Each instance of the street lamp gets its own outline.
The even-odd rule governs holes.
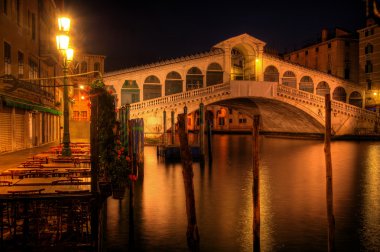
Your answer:
[[[70,140],[69,123],[69,107],[68,86],[67,74],[68,72],[68,64],[73,58],[73,49],[69,48],[69,37],[68,35],[70,27],[70,19],[65,17],[59,17],[58,22],[59,34],[56,36],[57,48],[63,56],[63,82],[64,116],[64,126],[62,156],[71,156]]]

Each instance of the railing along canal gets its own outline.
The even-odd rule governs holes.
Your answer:
[[[277,96],[296,98],[300,100],[314,104],[320,107],[324,107],[325,99],[323,96],[315,95],[311,93],[286,86],[279,84],[277,87]],[[353,116],[362,117],[365,119],[374,121],[378,120],[376,112],[369,111],[347,103],[332,100],[332,110],[338,112],[351,114]]]

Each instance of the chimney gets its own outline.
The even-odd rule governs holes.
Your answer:
[[[323,42],[327,41],[328,37],[328,30],[329,29],[326,28],[322,29],[321,36],[322,43]]]

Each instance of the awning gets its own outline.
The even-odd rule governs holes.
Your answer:
[[[49,113],[55,115],[59,115],[63,114],[59,111],[55,109],[43,106],[43,105],[33,103],[22,99],[6,97],[1,97],[1,100],[3,100],[6,106],[10,107],[14,107],[23,109],[28,110],[37,110],[37,111]]]

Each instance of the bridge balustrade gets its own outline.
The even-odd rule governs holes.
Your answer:
[[[338,101],[332,100],[331,105],[333,111],[353,114],[351,115],[356,116],[361,116],[373,121],[378,120],[375,112],[369,111],[358,107],[353,105]],[[320,106],[324,106],[325,98],[322,96],[312,94],[308,92],[299,90],[279,84],[277,87],[277,94],[281,96],[284,94],[294,97],[301,98],[307,101],[312,101]]]
[[[231,87],[230,81],[226,83],[193,90],[185,92],[162,97],[137,103],[131,104],[131,111],[140,111],[154,108],[157,109],[162,109],[170,105],[175,105],[175,103],[183,102],[187,102],[191,100],[202,98],[206,99],[208,97],[223,94],[229,94]],[[312,94],[312,93],[279,84],[276,84],[276,89],[273,95],[291,99],[296,98],[303,101],[311,106],[324,107],[325,103],[325,99],[323,96]],[[341,113],[359,117],[367,120],[374,121],[379,120],[377,113],[363,109],[350,104],[338,101],[332,100],[332,110]]]
[[[131,111],[136,110],[140,110],[147,109],[151,107],[156,107],[159,105],[166,105],[166,106],[170,103],[180,102],[184,102],[187,100],[191,99],[204,97],[208,95],[217,93],[223,91],[227,91],[231,88],[230,87],[229,83],[222,83],[224,84],[215,85],[204,88],[203,88],[192,90],[182,93],[175,94],[146,101],[131,104],[131,108],[130,106]]]

